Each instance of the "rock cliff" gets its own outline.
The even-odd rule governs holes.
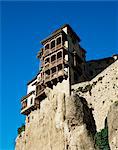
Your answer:
[[[95,150],[94,136],[96,132],[100,133],[105,126],[105,121],[107,117],[108,133],[109,145],[111,150],[118,150],[118,91],[118,61],[116,61],[111,65],[89,82],[85,82],[73,85],[71,90],[73,91],[70,97],[68,91],[69,86],[67,80],[64,80],[63,83],[59,83],[51,89],[50,88],[46,88],[45,92],[48,97],[41,101],[40,109],[35,110],[30,113],[26,118],[25,131],[18,135],[16,141],[16,145],[15,149],[18,150]]]
[[[30,117],[30,121],[28,123],[26,119],[26,126],[25,131],[21,133],[22,134],[18,136],[16,140],[16,150],[69,150],[95,150],[93,137],[96,131],[96,128],[92,113],[87,104],[86,100],[82,98],[75,94],[71,96],[66,96],[66,94],[62,92],[58,93],[54,92],[51,89],[47,88],[45,92],[46,92],[47,98],[43,101],[41,102],[41,106],[40,110],[36,110],[32,112],[31,113],[29,117]]]
[[[118,101],[116,101],[112,106],[111,104],[110,110],[109,110],[107,119],[108,121],[108,128],[109,138],[109,142],[111,150],[118,150]]]

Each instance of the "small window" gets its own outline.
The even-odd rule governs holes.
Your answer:
[[[50,59],[48,57],[45,61],[45,64],[50,62]]]
[[[56,67],[53,67],[52,69],[52,73],[55,73],[56,71]]]
[[[58,71],[62,70],[62,65],[60,65],[62,64],[58,65]]]
[[[55,40],[51,42],[51,48],[54,48],[55,46]]]
[[[61,51],[57,53],[57,59],[62,57],[62,52]]]
[[[57,39],[57,45],[61,44],[61,37],[60,37],[58,38]]]
[[[33,96],[30,101],[30,104],[33,104]]]
[[[56,61],[56,55],[54,55],[51,57],[51,61],[52,63],[55,59]]]
[[[49,45],[48,43],[45,47],[45,50],[49,49]]]
[[[50,70],[48,70],[44,73],[47,75],[50,75]]]

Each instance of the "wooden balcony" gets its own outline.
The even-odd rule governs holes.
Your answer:
[[[46,83],[53,80],[62,76],[62,77],[67,76],[67,72],[66,74],[63,69],[60,70],[55,72],[45,77],[45,81],[44,82]]]
[[[21,113],[21,114],[28,115],[34,108],[34,104],[30,104],[32,105],[28,106],[28,99],[24,99],[21,104],[22,104]]]
[[[63,57],[59,58],[58,59],[53,61],[49,63],[46,63],[44,69],[45,71],[52,68],[53,67],[58,65],[61,64],[68,63],[62,58]]]
[[[21,110],[25,109],[27,106],[27,99],[26,99],[22,102],[22,106]]]
[[[27,115],[33,110],[34,110],[40,106],[36,103],[36,99],[33,104],[32,102],[32,104],[28,106],[29,105],[23,105],[23,104],[22,102],[21,114]]]
[[[51,49],[48,49],[44,51],[44,57],[50,54],[51,53]]]
[[[39,83],[40,84],[36,85],[36,98],[37,98],[44,94],[45,92],[44,93],[45,86],[44,85]]]
[[[57,72],[55,72],[51,74],[51,80],[52,80],[56,78],[57,78]]]
[[[35,91],[32,91],[26,95],[22,97],[21,102],[26,100],[29,96],[35,93]]]
[[[54,47],[55,48],[45,50],[43,56],[46,57],[48,55],[61,49],[61,48],[66,50],[65,46],[61,44],[57,45]]]
[[[50,75],[46,75],[48,76],[45,76],[45,82],[51,81],[50,80]]]
[[[56,45],[56,49],[60,49],[62,46],[62,44],[58,44],[60,45]]]
[[[50,63],[49,62],[45,64],[44,69],[47,70],[50,68]]]
[[[38,78],[38,83],[41,82],[39,83],[43,83],[44,79],[44,74],[42,77]]]

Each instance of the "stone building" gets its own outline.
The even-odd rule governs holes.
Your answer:
[[[86,52],[80,45],[80,39],[70,26],[66,24],[54,32],[48,37],[41,42],[43,46],[37,54],[37,58],[41,61],[41,65],[38,74],[31,81],[27,83],[27,94],[21,100],[21,114],[26,115],[25,126],[24,130],[19,133],[16,139],[15,150],[37,150],[39,149],[44,150],[50,149],[48,150],[99,150],[95,145],[94,135],[102,129],[106,123],[107,116],[108,116],[109,138],[109,142],[111,150],[117,150],[118,146],[117,140],[118,134],[117,124],[118,92],[118,55],[114,55],[111,57],[95,60],[86,61]],[[112,126],[112,121],[114,123]]]
[[[41,60],[41,68],[38,75],[32,80],[27,84],[28,88],[27,93],[27,95],[22,98],[21,103],[22,104],[21,113],[27,115],[33,110],[37,108],[40,108],[40,101],[42,101],[46,96],[44,90],[46,87],[53,88],[53,85],[55,85],[59,82],[63,82],[63,79],[67,80],[69,87],[68,93],[71,94],[71,85],[75,83],[89,79],[86,72],[85,73],[86,64],[85,60],[86,56],[86,52],[80,45],[80,39],[70,26],[66,24],[54,32],[48,37],[42,41],[41,42],[43,46],[38,53],[37,57]]]
[[[65,24],[60,28],[52,33],[50,36],[40,42],[44,46],[40,50],[37,55],[37,58],[41,61],[40,65],[41,64],[39,72],[34,79],[31,80],[27,85],[27,95],[22,98],[21,101],[22,108],[21,109],[21,114],[27,115],[33,110],[40,108],[40,102],[46,98],[45,91],[44,91],[46,87],[48,87],[52,89],[53,89],[54,84],[56,86],[59,81],[60,83],[64,80],[66,80],[66,83],[68,87],[68,90],[66,90],[67,95],[71,95],[71,88],[74,84],[91,80],[93,78],[114,62],[118,57],[115,54],[113,57],[103,58],[105,59],[96,60],[86,61],[86,52],[80,45],[80,39],[78,36],[68,24]]]

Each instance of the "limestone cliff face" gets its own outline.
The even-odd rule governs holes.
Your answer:
[[[72,95],[71,97],[62,92],[57,92],[47,88],[46,90],[47,98],[41,102],[41,106],[40,110],[36,110],[32,112],[31,113],[29,117],[30,117],[30,122],[28,123],[26,117],[26,127],[25,132],[18,136],[16,140],[16,150],[95,150],[94,146],[93,135],[94,135],[96,131],[94,119],[93,119],[91,111],[88,107],[86,100],[81,98],[77,95]]]
[[[109,142],[111,150],[118,150],[118,101],[116,101],[110,108],[107,119],[108,123],[108,128],[109,138]]]
[[[94,119],[96,123],[97,132],[104,128],[106,118],[110,107],[114,102],[118,100],[118,60],[116,61],[108,67],[102,72],[93,79],[92,80],[88,82],[84,82],[77,84],[73,85],[73,87],[72,87],[75,93],[76,93],[80,96],[86,99],[86,100],[88,104],[89,108],[91,108],[93,113]]]
[[[45,91],[47,98],[42,101],[40,109],[31,112],[29,116],[26,119],[26,127],[25,132],[23,132],[17,137],[16,142],[16,150],[95,150],[93,137],[97,129],[99,131],[104,128],[106,117],[107,117],[108,124],[109,142],[111,150],[118,150],[118,103],[114,101],[118,101],[118,60],[117,60],[92,80],[88,82],[84,82],[72,86],[73,95],[69,96],[69,82],[66,80],[63,81],[63,83],[59,83],[51,89],[47,88]]]

